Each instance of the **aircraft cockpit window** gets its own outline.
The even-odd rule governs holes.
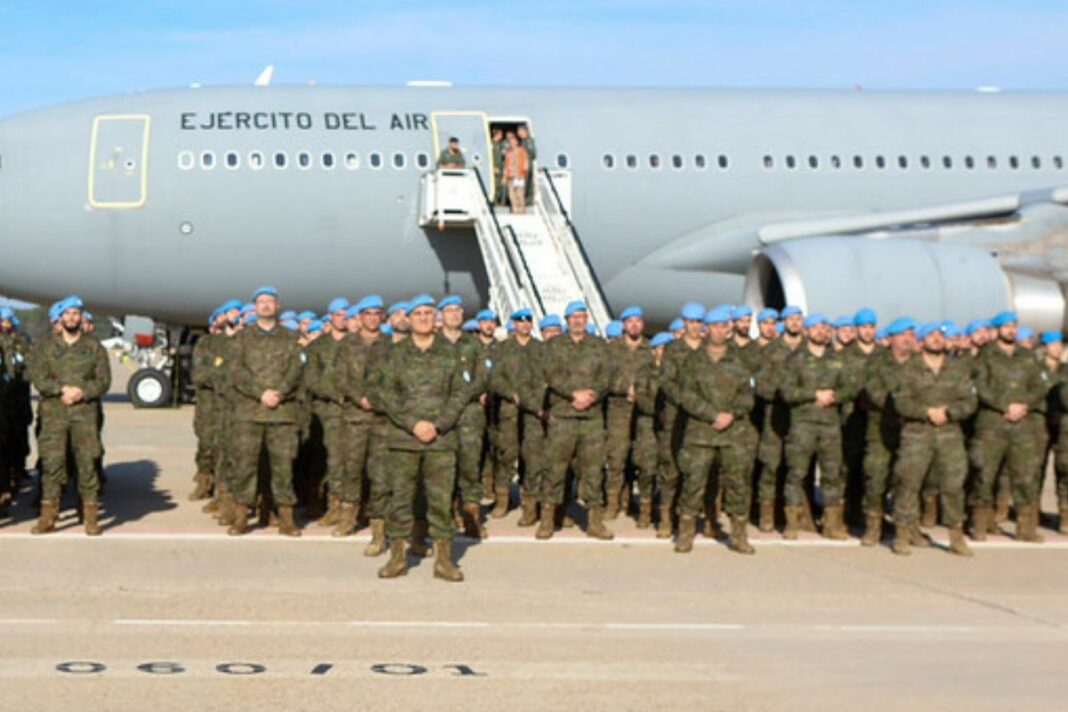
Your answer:
[[[975,168],[975,162],[973,156],[965,156],[964,161],[965,167],[970,170]]]
[[[556,155],[556,163],[558,168],[563,169],[568,168],[569,164],[569,157],[565,153],[561,153]]]
[[[922,168],[927,169],[931,169],[931,161],[929,155],[921,155],[920,160],[920,164]]]
[[[796,169],[796,158],[792,155],[787,155],[785,161],[786,167],[791,170]]]
[[[836,170],[840,169],[842,164],[841,159],[838,155],[832,155],[830,158],[830,165]]]
[[[604,154],[602,158],[602,162],[603,166],[606,170],[613,170],[615,166],[615,160],[613,155],[609,154]]]
[[[1009,162],[1010,168],[1014,169],[1014,170],[1019,168],[1019,161],[1017,156],[1009,156]]]
[[[764,155],[763,162],[764,168],[770,170],[774,168],[774,158],[770,155]]]
[[[282,151],[275,152],[273,157],[273,161],[275,168],[281,170],[286,168],[287,164],[287,154]]]
[[[811,169],[816,170],[819,166],[819,162],[818,157],[814,155],[810,155],[808,158],[808,164]]]
[[[254,170],[259,170],[263,168],[264,164],[264,157],[262,153],[258,151],[254,151],[249,154],[248,161],[250,168]]]
[[[1036,156],[1031,156],[1031,164],[1034,169],[1041,169],[1041,161],[1040,157]]]
[[[864,158],[860,155],[853,155],[853,164],[856,169],[862,170],[864,166]]]
[[[632,170],[636,170],[638,167],[638,160],[636,155],[632,154],[628,154],[625,159],[626,165],[628,169]]]
[[[903,155],[898,155],[898,162],[899,168],[903,169],[903,170],[908,168],[908,158]]]
[[[428,154],[424,153],[418,153],[416,156],[416,165],[421,169],[425,169],[429,167],[430,160]]]
[[[992,156],[987,156],[986,162],[988,168],[992,170],[997,168],[997,161],[996,157],[991,155]]]
[[[953,163],[952,159],[949,155],[942,156],[942,164],[945,169],[952,169]]]
[[[406,158],[405,154],[399,152],[394,154],[393,153],[392,162],[394,169],[400,170],[405,168],[406,164]]]
[[[707,166],[706,157],[702,154],[694,154],[693,161],[694,165],[697,170],[705,170]]]
[[[189,170],[193,168],[195,161],[194,154],[190,151],[183,151],[178,154],[178,167],[182,170]]]
[[[726,170],[729,166],[729,160],[727,156],[721,153],[717,158],[717,162],[720,169]]]
[[[300,152],[297,156],[297,163],[299,168],[303,170],[311,169],[312,165],[312,159],[310,153],[306,152]]]
[[[359,165],[359,157],[357,153],[349,151],[345,156],[345,165],[346,169],[351,170],[356,170]]]
[[[1055,168],[1059,170],[1064,168],[1064,159],[1060,156],[1054,156],[1052,160],[1053,160],[1053,164]]]
[[[661,160],[659,154],[650,154],[648,158],[649,167],[653,170],[659,170],[661,167]]]
[[[683,169],[684,165],[684,161],[682,156],[678,154],[674,154],[671,159],[672,163],[672,167],[677,170]]]
[[[215,156],[213,152],[209,151],[205,151],[201,153],[200,160],[201,168],[205,170],[212,170],[215,165]]]
[[[240,166],[240,158],[238,153],[234,151],[228,151],[225,155],[225,164],[228,169],[235,170]]]
[[[381,169],[383,164],[382,154],[376,152],[372,152],[369,156],[369,164],[372,169]]]
[[[336,166],[334,153],[329,152],[323,152],[320,159],[322,168],[325,170],[333,170]]]
[[[875,160],[876,167],[883,170],[886,166],[886,161],[884,156],[878,155]]]

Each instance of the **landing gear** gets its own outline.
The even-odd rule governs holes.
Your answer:
[[[164,371],[151,368],[141,368],[130,378],[127,388],[127,392],[131,402],[136,408],[158,408],[170,406],[172,402],[172,388],[170,375]]]

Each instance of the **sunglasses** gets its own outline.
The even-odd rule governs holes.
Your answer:
[[[513,319],[513,321],[524,322],[532,322],[532,317],[524,316]]]

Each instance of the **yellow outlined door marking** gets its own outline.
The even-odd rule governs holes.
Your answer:
[[[90,141],[87,197],[90,207],[98,209],[131,209],[143,206],[147,198],[147,166],[151,120],[148,114],[117,114],[113,115],[99,115],[94,118]]]

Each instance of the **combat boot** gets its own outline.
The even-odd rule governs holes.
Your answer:
[[[894,554],[901,555],[910,555],[909,536],[909,532],[910,524],[903,522],[895,522],[895,533],[891,549]]]
[[[729,548],[733,551],[748,555],[755,554],[755,548],[748,542],[747,531],[747,526],[748,522],[746,517],[730,517],[731,532]]]
[[[372,536],[371,540],[365,547],[363,551],[363,555],[369,557],[376,557],[385,552],[386,548],[385,525],[385,520],[381,518],[371,518],[370,523]]]
[[[865,531],[861,541],[862,546],[870,547],[878,545],[881,540],[882,532],[883,512],[865,512]]]
[[[346,537],[351,535],[356,531],[357,509],[356,504],[343,502],[340,506],[336,528],[331,534],[334,537]]]
[[[248,521],[249,509],[246,505],[235,503],[232,509],[233,515],[231,523],[227,531],[228,535],[237,536],[246,534],[248,530]]]
[[[999,492],[996,497],[995,504],[995,508],[993,516],[993,523],[998,524],[1009,521],[1009,512],[1012,501],[1009,493],[1001,493]]]
[[[408,570],[405,549],[405,542],[399,538],[391,540],[390,549],[390,557],[386,564],[378,571],[378,578],[396,578],[407,574]]]
[[[774,529],[774,501],[761,501],[759,504],[759,512],[758,529],[762,532],[772,532]]]
[[[201,511],[204,513],[213,513],[217,512],[220,506],[220,502],[221,494],[216,494],[216,496],[210,499],[202,506]]]
[[[412,539],[409,551],[414,556],[424,558],[430,555],[431,551],[427,545],[426,540],[429,534],[428,525],[426,521],[418,520],[414,522],[412,533]]]
[[[614,539],[614,535],[607,527],[604,523],[604,509],[600,507],[593,507],[588,510],[588,517],[586,533],[587,537],[603,540],[610,540]]]
[[[552,538],[555,527],[555,506],[551,504],[540,503],[540,516],[539,525],[536,531],[536,539],[545,540]]]
[[[54,500],[41,500],[40,505],[40,514],[37,522],[31,530],[31,533],[36,535],[54,532],[58,514],[58,501]]]
[[[927,548],[930,546],[930,542],[921,530],[917,522],[911,522],[908,526],[907,533],[910,546],[914,548]]]
[[[85,533],[89,536],[99,536],[103,533],[98,521],[99,507],[98,502],[94,501],[84,501],[82,507]]]
[[[488,533],[481,519],[481,506],[477,503],[463,503],[462,513],[464,533],[465,536],[476,539],[487,539]]]
[[[606,504],[604,516],[606,520],[613,521],[618,518],[620,511],[620,504],[619,499],[620,495],[620,491],[612,491],[609,487],[609,490],[606,494]]]
[[[959,524],[949,528],[949,552],[966,557],[972,557],[974,554],[973,550],[969,547],[964,537],[962,525]]]
[[[692,551],[696,530],[696,517],[693,515],[686,515],[684,514],[679,516],[679,530],[674,549],[678,553],[688,553]]]
[[[849,538],[843,522],[843,505],[827,505],[824,510],[823,529],[822,534],[823,538],[835,540],[845,540]]]
[[[1017,529],[1016,538],[1021,541],[1035,543],[1044,543],[1044,537],[1037,533],[1038,519],[1038,506],[1033,504],[1026,506],[1017,506]]]
[[[993,512],[991,508],[987,507],[974,507],[971,514],[971,519],[970,526],[972,539],[979,542],[986,541],[989,526],[991,522]]]
[[[1059,523],[1058,532],[1061,534],[1068,535],[1068,506],[1062,506],[1059,509]]]
[[[796,506],[786,505],[784,511],[786,523],[783,532],[783,538],[787,540],[797,540],[800,525],[801,507]]]
[[[193,492],[189,496],[189,501],[196,501],[205,499],[209,497],[212,491],[213,477],[212,473],[208,472],[198,472],[194,478],[195,487]]]
[[[278,506],[278,531],[280,535],[292,537],[301,537],[302,531],[297,525],[294,518],[294,508],[291,506]]]
[[[813,516],[811,503],[806,492],[802,492],[802,501],[798,508],[798,525],[801,530],[815,533],[817,530]]]
[[[495,519],[499,519],[503,518],[507,515],[509,507],[509,502],[510,490],[507,488],[499,488],[495,490],[495,505],[489,516]]]
[[[659,509],[659,519],[656,531],[656,538],[663,539],[671,538],[673,531],[671,506],[661,506]]]
[[[532,526],[538,522],[538,517],[537,500],[533,497],[529,495],[521,493],[521,515],[516,525],[524,528]]]
[[[330,493],[328,496],[328,503],[327,510],[317,522],[319,526],[333,526],[337,525],[340,514],[341,501],[340,496]]]
[[[922,505],[921,526],[925,528],[936,527],[938,518],[938,495],[936,494],[924,495]]]
[[[461,582],[465,579],[462,570],[452,562],[452,539],[446,538],[435,540],[434,546],[435,552],[435,561],[433,573],[434,577],[442,579],[449,582]]]
[[[639,499],[639,512],[636,526],[639,529],[647,529],[651,527],[652,521],[652,506],[653,504],[651,499]]]
[[[225,526],[232,524],[235,514],[236,503],[232,495],[228,493],[224,493],[219,500],[219,505],[215,515],[219,524]]]

